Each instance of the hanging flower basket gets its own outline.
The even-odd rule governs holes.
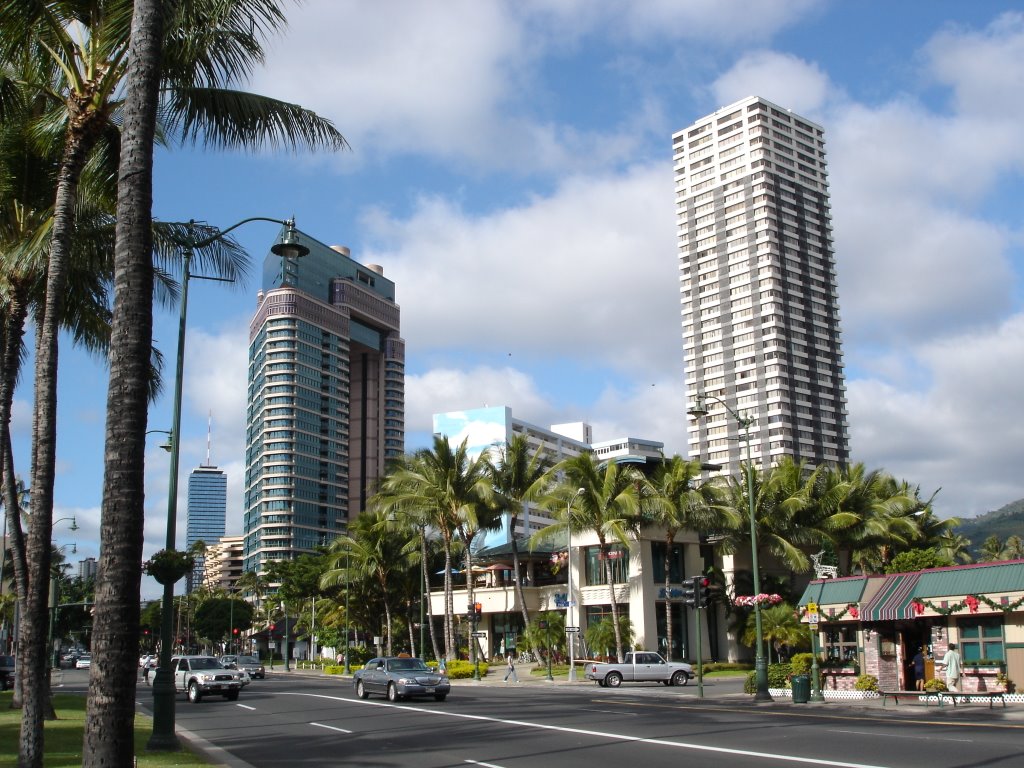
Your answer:
[[[195,562],[194,557],[187,552],[163,549],[155,553],[151,559],[143,564],[143,571],[154,578],[161,584],[166,586],[175,583],[193,569]]]
[[[770,594],[765,593],[761,593],[755,596],[737,596],[733,601],[733,605],[741,607],[753,607],[759,604],[761,607],[777,605],[784,601],[780,595],[774,593]]]

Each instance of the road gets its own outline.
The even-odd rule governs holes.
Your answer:
[[[836,703],[794,705],[788,701],[758,705],[724,685],[707,687],[705,700],[696,698],[696,687],[669,688],[653,685],[605,689],[590,685],[540,684],[507,685],[459,681],[445,703],[426,700],[391,704],[381,698],[356,699],[349,685],[339,679],[276,675],[248,686],[237,703],[211,697],[194,706],[182,696],[177,701],[177,723],[190,737],[227,751],[213,758],[232,766],[360,766],[418,768],[481,766],[488,768],[596,768],[606,766],[633,768],[677,768],[681,764],[719,768],[797,765],[860,768],[948,768],[1020,766],[1024,749],[1024,712],[1012,705],[1005,712],[982,705],[937,708],[912,705],[882,708]],[[152,692],[143,686],[138,692],[141,706],[146,707]]]

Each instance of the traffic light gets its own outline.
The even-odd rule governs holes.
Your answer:
[[[474,604],[474,620],[479,621],[482,617],[482,604],[478,602]]]
[[[232,629],[232,633],[234,636],[238,636],[240,631],[239,628],[234,628]]]
[[[710,579],[704,575],[699,577],[694,577],[695,589],[698,607],[704,608],[708,606],[710,601]]]
[[[695,590],[696,582],[696,577],[692,577],[683,583],[683,598],[684,604],[688,607],[693,608],[697,607],[697,594]]]

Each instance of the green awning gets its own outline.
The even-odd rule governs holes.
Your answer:
[[[811,602],[817,603],[823,610],[823,620],[827,620],[830,606],[838,606],[839,611],[851,604],[857,604],[861,599],[868,578],[861,576],[810,581],[798,604],[804,606]]]

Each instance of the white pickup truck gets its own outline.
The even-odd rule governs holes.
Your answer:
[[[623,663],[610,663],[588,662],[585,668],[585,678],[595,680],[601,687],[618,687],[624,682],[660,682],[666,685],[686,685],[693,675],[692,665],[681,662],[667,662],[659,653],[642,651],[628,652]]]

